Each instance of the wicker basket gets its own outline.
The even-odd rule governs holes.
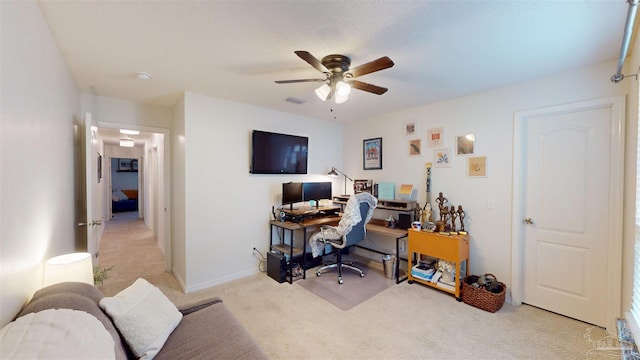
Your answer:
[[[470,280],[471,276],[467,276],[462,283],[462,301],[467,304],[489,312],[494,313],[500,309],[504,305],[506,290],[506,286],[503,282],[498,282],[502,287],[502,291],[499,293],[494,293],[483,288],[477,288],[470,285],[475,281]],[[493,274],[484,274],[489,275],[495,277]]]

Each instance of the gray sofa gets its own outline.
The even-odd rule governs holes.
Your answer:
[[[216,298],[178,309],[183,315],[182,320],[169,337],[155,359],[269,359],[251,336],[220,299]],[[16,317],[49,309],[68,309],[84,311],[96,317],[105,327],[114,339],[116,359],[128,359],[135,358],[109,317],[98,305],[104,295],[95,287],[84,283],[68,282],[49,286],[36,292],[31,300]]]

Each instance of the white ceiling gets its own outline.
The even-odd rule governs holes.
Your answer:
[[[461,96],[616,59],[619,52],[628,6],[625,0],[578,1],[508,0],[408,1],[294,1],[290,0],[212,1],[41,1],[40,5],[80,90],[87,93],[170,107],[186,91],[316,118],[345,122]],[[395,63],[395,67],[357,78],[362,81],[389,88],[389,92],[380,96],[354,89],[348,102],[339,105],[320,101],[313,92],[319,83],[275,84],[274,80],[323,77],[320,73],[293,53],[297,50],[307,50],[317,58],[336,53],[351,57],[353,67],[388,55]],[[134,75],[140,71],[152,73],[154,79],[144,82]],[[285,101],[288,96],[307,100],[302,106]]]

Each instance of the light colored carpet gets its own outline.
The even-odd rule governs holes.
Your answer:
[[[332,304],[342,310],[347,311],[388,288],[395,283],[393,280],[386,279],[381,271],[375,268],[370,268],[365,264],[354,262],[355,266],[361,268],[365,273],[365,277],[362,277],[357,273],[350,270],[342,269],[344,284],[338,284],[337,271],[334,269],[317,277],[315,269],[308,270],[306,279],[297,281],[296,283],[307,290]]]
[[[619,358],[616,354],[599,350],[609,337],[603,329],[527,305],[516,307],[506,304],[497,313],[489,313],[456,301],[453,296],[425,286],[405,282],[390,287],[347,311],[343,311],[302,287],[299,281],[293,284],[279,283],[262,273],[189,294],[183,294],[172,274],[154,272],[144,277],[157,286],[178,305],[216,296],[220,297],[271,358],[278,359],[604,359]],[[114,259],[120,278],[100,288],[105,294],[114,294],[132,283],[129,279],[140,275],[136,266],[129,277],[124,276],[128,262],[126,251]],[[112,246],[119,242],[135,247],[135,241],[107,241]],[[331,273],[322,276],[333,277]]]

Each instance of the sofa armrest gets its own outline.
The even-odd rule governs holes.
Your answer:
[[[183,315],[187,315],[198,311],[211,305],[224,302],[218,297],[213,297],[215,298],[210,298],[181,305],[176,307]]]

